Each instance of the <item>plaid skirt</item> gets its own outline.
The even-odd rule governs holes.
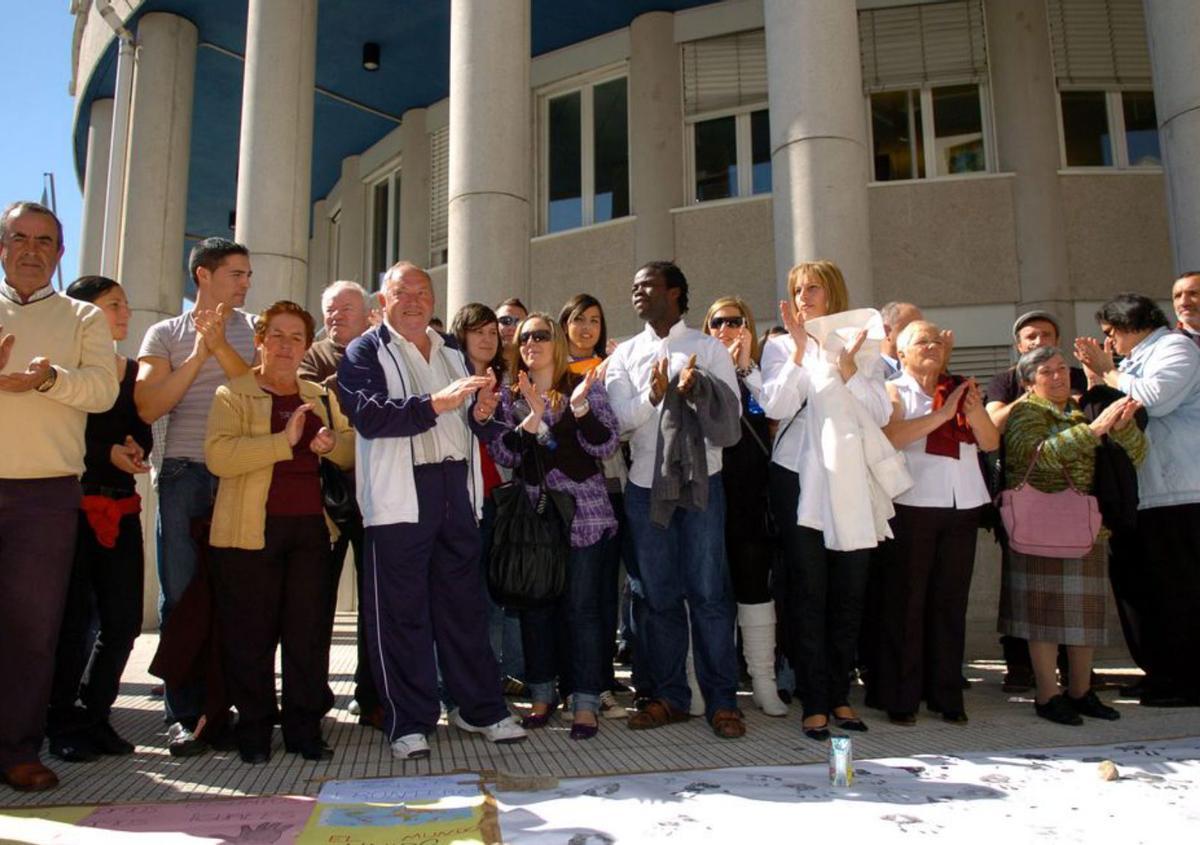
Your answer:
[[[1102,646],[1106,644],[1106,598],[1109,588],[1106,572],[1107,543],[1099,540],[1084,558],[1065,559],[1027,555],[1009,549],[1002,580],[998,629],[1003,634],[1028,640],[1063,644],[1070,646]]]

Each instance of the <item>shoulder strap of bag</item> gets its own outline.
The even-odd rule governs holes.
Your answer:
[[[1040,455],[1045,444],[1045,439],[1037,447],[1023,476],[1020,483],[1013,489],[1019,489],[1025,486],[1037,460]],[[1060,469],[1067,484],[1069,489],[1077,493],[1079,492],[1075,486],[1065,466],[1061,466]]]
[[[740,419],[743,428],[745,432],[749,433],[760,449],[768,459],[771,455],[771,451],[766,445],[751,425],[747,421],[745,415],[742,415]]]

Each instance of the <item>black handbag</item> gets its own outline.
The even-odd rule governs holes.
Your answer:
[[[344,530],[361,522],[361,514],[358,507],[354,488],[345,474],[338,466],[323,457],[319,457],[319,475],[324,509],[329,518],[340,530]],[[333,426],[333,416],[330,402],[327,394],[323,394],[321,398],[326,408],[329,427]]]
[[[568,493],[547,488],[542,473],[537,502],[531,502],[524,481],[519,479],[498,486],[491,491],[496,507],[495,527],[487,573],[489,591],[497,604],[516,609],[526,609],[554,603],[565,589],[567,557],[570,551],[570,530],[575,510],[575,499]],[[542,464],[537,458],[539,472]]]

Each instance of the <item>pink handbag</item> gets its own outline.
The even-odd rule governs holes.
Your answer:
[[[1101,527],[1101,517],[1096,497],[1076,490],[1064,468],[1068,489],[1055,493],[1044,493],[1026,482],[1042,450],[1039,444],[1020,484],[999,494],[997,504],[1007,533],[1010,548],[1023,554],[1055,558],[1081,558],[1092,549]]]

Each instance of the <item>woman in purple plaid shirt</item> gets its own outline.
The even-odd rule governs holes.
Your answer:
[[[521,619],[527,682],[532,692],[533,710],[522,722],[527,729],[545,726],[556,705],[556,685],[560,696],[572,695],[574,711],[571,739],[584,740],[596,736],[600,693],[606,688],[608,652],[601,609],[604,567],[617,526],[599,461],[619,448],[618,424],[606,397],[602,364],[581,377],[570,372],[567,342],[559,324],[543,313],[533,313],[518,325],[516,355],[508,370],[517,376],[512,386],[503,391],[496,418],[511,428],[489,445],[496,463],[514,468],[534,496],[544,470],[546,487],[571,493],[577,505],[571,527],[566,589],[562,597],[551,606],[523,611]]]

